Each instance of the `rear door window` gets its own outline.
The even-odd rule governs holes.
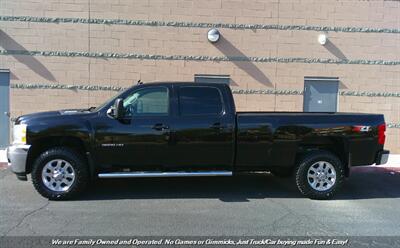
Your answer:
[[[223,110],[223,102],[221,93],[219,89],[215,87],[201,86],[184,86],[179,88],[179,107],[180,115],[184,116],[199,115],[218,115],[222,114]]]

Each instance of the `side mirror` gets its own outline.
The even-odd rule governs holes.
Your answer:
[[[124,117],[124,112],[123,99],[119,98],[117,98],[114,103],[114,112],[113,114],[114,118],[119,119],[120,119]]]

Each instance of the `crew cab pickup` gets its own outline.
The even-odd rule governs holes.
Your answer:
[[[148,83],[134,86],[124,91],[99,107],[87,109],[54,111],[30,114],[18,117],[15,121],[13,129],[13,141],[6,151],[11,169],[20,180],[27,180],[27,174],[31,174],[33,185],[41,195],[50,199],[65,199],[74,197],[83,190],[92,179],[99,178],[172,177],[229,176],[265,172],[269,172],[278,176],[292,176],[300,192],[307,197],[314,199],[328,199],[337,191],[354,166],[386,163],[390,151],[384,150],[386,128],[383,114],[341,113],[263,112],[236,112],[233,97],[229,86],[223,84],[175,83]]]

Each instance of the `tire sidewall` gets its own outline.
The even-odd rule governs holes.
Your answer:
[[[340,187],[344,179],[344,169],[342,164],[339,158],[332,154],[328,152],[315,152],[310,154],[303,159],[300,163],[298,169],[296,173],[296,182],[299,189],[303,194],[313,199],[327,199],[331,198],[334,194]],[[336,173],[336,177],[335,184],[329,189],[323,191],[319,191],[312,188],[308,181],[308,169],[318,161],[322,161],[330,163],[334,168]]]
[[[86,166],[81,158],[73,151],[69,149],[65,148],[55,148],[47,151],[41,154],[35,162],[33,166],[32,173],[32,181],[37,191],[43,196],[49,199],[53,200],[57,200],[68,199],[72,197],[79,192],[84,188],[86,184],[87,172]],[[61,159],[66,161],[71,164],[74,170],[75,175],[75,179],[73,183],[70,188],[66,191],[60,192],[49,189],[44,183],[42,179],[42,171],[45,165],[52,160],[56,159]]]

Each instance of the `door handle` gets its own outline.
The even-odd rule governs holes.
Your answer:
[[[226,126],[222,125],[222,124],[218,122],[213,124],[209,127],[213,129],[218,129],[218,130],[226,128]]]
[[[151,128],[157,131],[161,131],[169,129],[169,128],[168,126],[161,123],[157,123],[159,124],[156,124]]]

